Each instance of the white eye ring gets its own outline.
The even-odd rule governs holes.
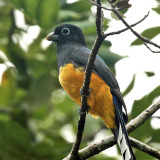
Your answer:
[[[67,28],[62,28],[61,33],[63,35],[69,35],[70,33],[70,29],[66,27]]]

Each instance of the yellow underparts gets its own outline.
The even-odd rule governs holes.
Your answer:
[[[93,73],[92,72],[90,85],[89,87],[91,91],[90,92],[90,97],[89,95],[87,102],[89,107],[89,113],[91,113],[94,117],[98,116],[104,121],[108,128],[116,128],[115,121],[115,109],[113,103],[113,99],[110,90],[110,88],[97,74]],[[75,69],[72,64],[66,64],[66,65],[60,68],[59,77],[60,84],[61,84],[64,89],[72,98],[75,102],[81,106],[81,101],[80,88],[82,87],[84,79],[84,73],[82,70],[82,68],[77,68]]]

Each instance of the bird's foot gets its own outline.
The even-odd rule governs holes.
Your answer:
[[[91,89],[90,87],[87,93],[84,92],[82,87],[81,86],[80,91],[81,96],[89,97],[90,95]]]
[[[79,112],[78,110],[79,115],[83,115],[87,113],[88,114],[90,107],[87,105],[86,111],[82,111],[82,108],[79,108]]]

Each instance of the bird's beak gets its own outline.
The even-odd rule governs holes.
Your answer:
[[[52,32],[48,34],[46,38],[48,41],[57,41],[59,38],[59,36],[54,34],[54,32]]]

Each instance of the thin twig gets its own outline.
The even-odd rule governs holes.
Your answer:
[[[94,2],[90,0],[87,1],[91,3],[91,4],[101,8],[109,11],[113,11],[113,10],[105,7]]]
[[[154,157],[159,159],[160,157],[160,151],[159,151],[155,149],[150,146],[146,145],[146,144],[139,141],[131,137],[130,136],[131,145],[136,148],[137,148],[142,151],[149,154],[150,155]]]
[[[134,30],[132,28],[124,19],[115,8],[113,4],[112,4],[110,0],[108,0],[112,7],[113,11],[116,15],[124,24],[128,29],[130,29],[133,34],[137,37],[144,42],[152,45],[160,49],[160,46],[157,44],[153,42],[146,38],[145,38],[138,33]]]
[[[124,32],[130,28],[124,28],[124,29],[117,31],[104,34],[105,38],[111,35],[114,35],[119,34],[123,32]],[[137,25],[143,21],[148,17],[150,12],[148,12],[147,15],[145,15],[142,19],[135,23],[129,26],[133,27]]]
[[[160,51],[155,51],[150,48],[145,42],[144,44],[151,52],[156,53],[160,53]]]
[[[160,49],[160,45],[157,44],[153,42],[146,38],[145,38],[138,33],[134,30],[131,28],[136,25],[129,25],[123,18],[115,8],[115,6],[110,2],[112,1],[108,0],[112,7],[112,9],[109,9],[101,5],[101,6],[94,2],[90,0],[88,0],[91,4],[109,11],[113,11],[116,15],[124,24],[124,26],[125,24],[127,28],[120,31],[114,32],[108,33],[110,34],[105,34],[105,36],[111,35],[118,34],[127,30],[130,29],[133,34],[137,37],[144,42],[145,46],[152,52],[155,53],[160,53],[160,51],[154,51],[149,48],[147,44],[145,44],[146,43],[150,44]]]

